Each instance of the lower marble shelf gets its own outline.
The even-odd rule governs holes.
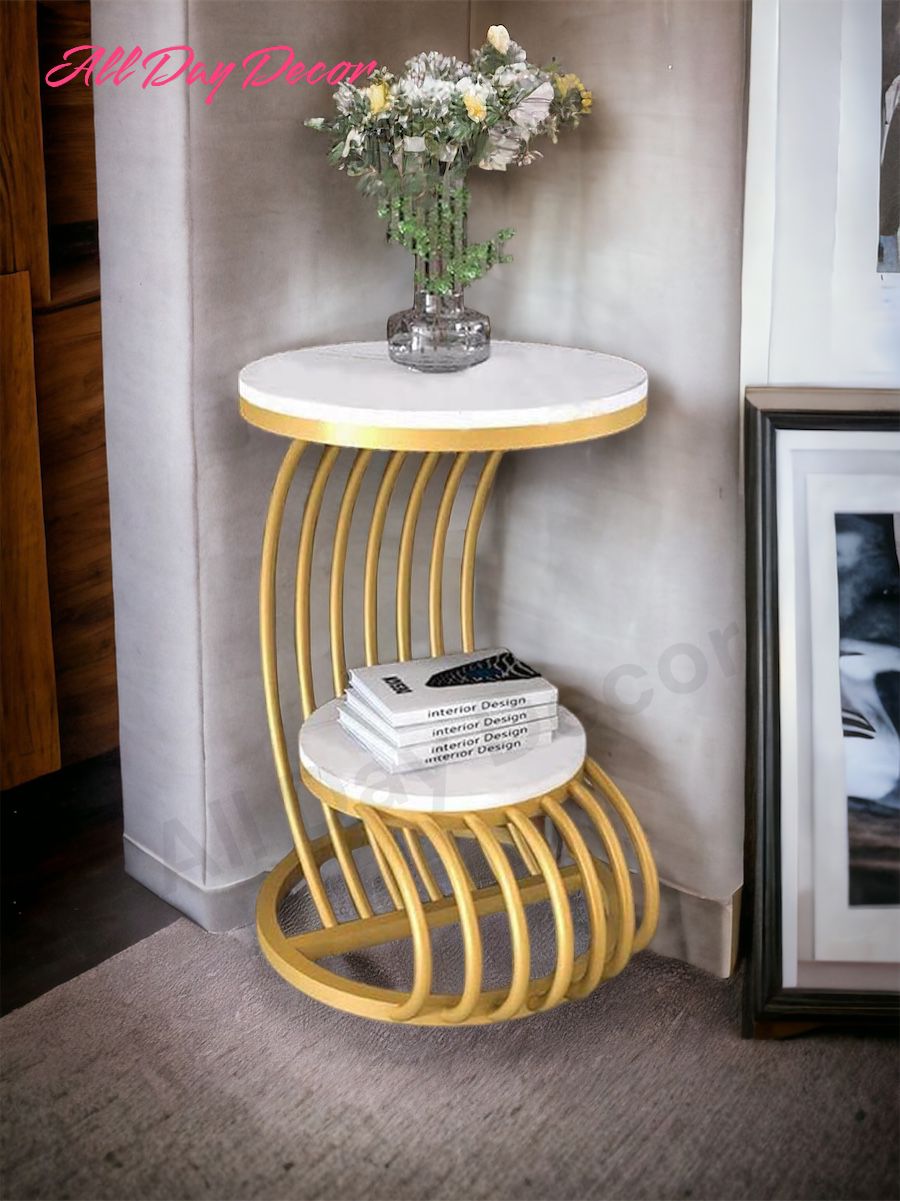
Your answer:
[[[518,803],[557,790],[578,774],[586,756],[586,740],[582,725],[567,709],[559,707],[559,725],[550,744],[498,755],[484,755],[470,760],[398,775],[389,773],[338,724],[338,700],[332,700],[315,711],[302,725],[299,742],[301,766],[316,782],[350,800],[401,811],[415,811],[457,813],[489,809]]]

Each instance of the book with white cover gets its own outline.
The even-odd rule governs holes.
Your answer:
[[[490,713],[509,712],[532,705],[557,703],[558,690],[532,668],[515,657],[508,649],[500,648],[352,669],[349,674],[350,687],[359,699],[368,705],[391,726],[399,727],[455,718],[483,716]]]
[[[372,708],[359,698],[351,686],[345,693],[341,701],[342,708],[371,727],[373,733],[390,747],[396,748],[429,743],[439,740],[475,735],[487,730],[503,729],[508,730],[528,723],[556,717],[558,709],[557,703],[541,704],[489,713],[472,717],[458,717],[399,727],[393,727]]]
[[[558,718],[545,719],[530,726],[516,728],[513,732],[496,730],[466,738],[441,741],[435,743],[402,748],[389,747],[361,722],[343,708],[338,715],[340,725],[369,752],[384,769],[392,773],[415,771],[468,760],[481,756],[493,756],[550,743]]]
[[[392,746],[379,736],[372,726],[342,705],[337,716],[340,724],[371,752],[378,762],[392,771],[412,770],[434,765],[439,762],[453,762],[481,754],[534,745],[536,736],[546,734],[550,736],[559,724],[556,715],[539,720],[485,730],[475,734],[454,738],[437,738],[425,743],[401,747]]]

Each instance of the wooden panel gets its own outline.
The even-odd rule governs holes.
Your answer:
[[[31,317],[30,279],[27,272],[0,276],[0,476],[0,542],[2,546],[2,572],[0,576],[0,716],[2,731],[2,788],[7,788],[58,768],[60,760],[43,515],[35,396]]]
[[[0,197],[0,273],[30,272],[31,299],[36,303],[49,300],[49,262],[43,161],[35,9],[34,0],[5,0],[0,7]]]
[[[87,258],[69,259],[55,264],[51,274],[51,298],[49,304],[36,306],[38,311],[68,307],[91,300],[98,300],[100,295],[99,256],[92,256]]]
[[[56,88],[43,84],[43,77],[49,69],[63,61],[63,54],[72,47],[91,44],[90,0],[38,0],[38,28],[44,149],[48,218],[51,226],[97,220],[97,205],[93,113],[93,86],[85,86],[81,80]]]
[[[56,668],[62,762],[69,763],[101,753],[118,745],[118,733],[108,492],[104,420],[99,301],[35,315],[35,352],[47,551]]]

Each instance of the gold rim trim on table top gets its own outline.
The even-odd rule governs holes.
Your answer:
[[[375,450],[446,452],[509,450],[550,447],[592,440],[621,432],[640,423],[647,414],[647,396],[618,410],[565,422],[528,425],[457,429],[451,428],[408,428],[369,426],[347,422],[327,422],[273,412],[240,395],[239,402],[241,418],[258,428],[283,436],[324,445]]]

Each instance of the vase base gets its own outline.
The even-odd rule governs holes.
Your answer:
[[[490,321],[485,315],[466,309],[437,317],[423,314],[414,308],[393,314],[389,319],[387,327],[388,354],[394,363],[419,371],[437,373],[460,371],[485,361],[490,356]]]
[[[442,356],[429,353],[415,352],[408,348],[399,347],[389,344],[388,353],[392,361],[411,370],[435,373],[444,373],[461,371],[485,361],[490,357],[490,345],[486,344],[478,353],[473,353],[461,360],[458,356]]]

